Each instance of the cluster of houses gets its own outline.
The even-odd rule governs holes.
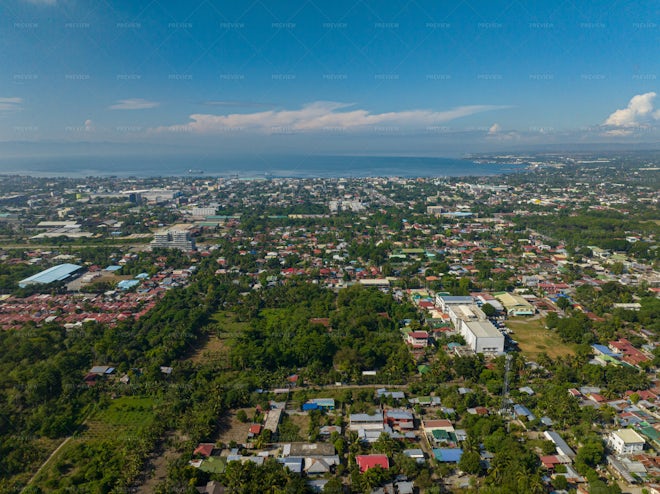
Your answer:
[[[134,276],[120,276],[121,270],[127,259],[134,255],[129,254],[121,259],[119,263],[102,268],[94,265],[86,267],[69,264],[56,265],[28,278],[30,284],[50,284],[63,276],[67,281],[69,290],[63,294],[41,293],[23,297],[8,295],[0,295],[0,329],[22,329],[28,322],[38,326],[47,323],[54,322],[70,329],[89,322],[112,325],[126,318],[138,319],[148,313],[157,303],[168,289],[178,286],[185,286],[196,267],[192,266],[187,269],[170,269],[163,262],[159,272],[150,277],[148,273],[140,273]],[[88,293],[80,289],[101,281],[105,281],[115,285],[113,289],[100,293]],[[73,271],[75,278],[70,277]]]

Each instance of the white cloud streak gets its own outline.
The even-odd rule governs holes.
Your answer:
[[[140,110],[153,108],[159,106],[160,103],[137,98],[131,99],[125,99],[117,101],[117,102],[109,107],[109,109],[114,110]]]
[[[324,101],[318,101],[305,105],[299,110],[273,110],[249,113],[238,113],[221,115],[211,114],[192,114],[188,123],[181,125],[159,127],[153,130],[157,132],[175,131],[180,133],[185,131],[198,134],[214,134],[236,129],[257,131],[269,133],[290,132],[306,132],[323,131],[329,129],[351,131],[386,125],[395,125],[404,128],[418,128],[446,122],[459,118],[484,112],[509,108],[509,106],[483,105],[460,106],[446,111],[414,110],[380,113],[371,113],[363,109],[347,110],[352,104]]]
[[[626,108],[617,110],[610,115],[602,125],[620,128],[642,127],[648,125],[655,120],[660,120],[660,110],[654,111],[654,106],[653,101],[656,96],[656,92],[650,92],[642,94],[635,95],[629,102]],[[610,135],[625,135],[620,133],[614,133]]]
[[[23,102],[22,98],[16,97],[0,97],[0,112],[6,112],[20,110],[22,102]]]

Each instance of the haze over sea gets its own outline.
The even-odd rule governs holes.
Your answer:
[[[317,177],[384,177],[391,176],[414,177],[477,176],[495,175],[523,171],[523,166],[497,163],[481,164],[466,159],[427,157],[361,156],[274,156],[226,157],[190,155],[146,156],[107,156],[93,156],[0,158],[0,174],[15,174],[47,177],[52,176],[79,177],[107,176],[130,177],[202,176],[217,177],[238,176],[239,178],[282,177],[312,178]]]

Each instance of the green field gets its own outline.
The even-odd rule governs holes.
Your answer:
[[[546,353],[549,357],[554,358],[565,355],[574,355],[575,351],[573,346],[569,344],[563,343],[556,332],[546,329],[544,319],[532,319],[521,317],[508,319],[505,325],[513,331],[511,338],[517,341],[520,349],[527,357],[534,359],[542,353]]]
[[[121,439],[127,436],[134,436],[153,423],[155,417],[154,408],[157,403],[153,398],[126,396],[112,400],[109,406],[105,409],[96,411],[86,422],[87,429],[80,437],[85,438],[108,438]]]
[[[216,323],[220,331],[219,336],[223,337],[228,336],[234,336],[241,333],[251,325],[246,322],[242,322],[236,321],[235,313],[224,311],[219,311],[212,315],[211,319]]]
[[[53,492],[74,487],[82,492],[104,492],[107,487],[113,485],[116,480],[129,465],[137,465],[131,456],[137,454],[142,440],[142,433],[156,421],[155,407],[158,403],[156,399],[127,396],[112,400],[106,408],[100,408],[92,412],[79,432],[66,443],[48,462],[32,484],[38,487],[44,492]]]

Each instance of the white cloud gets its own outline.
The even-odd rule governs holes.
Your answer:
[[[114,110],[137,110],[148,109],[153,108],[159,106],[160,103],[138,98],[134,98],[132,99],[126,99],[120,100],[116,103],[110,106],[109,109]]]
[[[643,94],[635,95],[629,102],[627,107],[623,109],[619,109],[612,113],[605,121],[603,125],[608,126],[625,128],[646,126],[654,120],[660,120],[660,110],[654,111],[653,101],[656,96],[656,92],[649,92]],[[622,134],[611,134],[614,135],[624,135]]]
[[[22,98],[14,97],[0,97],[0,112],[5,111],[9,112],[10,111],[15,111],[21,109],[21,103],[23,102]]]
[[[459,118],[483,112],[508,108],[508,106],[482,105],[461,106],[446,111],[414,110],[380,113],[371,113],[363,109],[347,110],[352,104],[324,101],[318,101],[305,105],[299,110],[275,110],[247,113],[237,113],[221,115],[211,114],[191,114],[188,124],[159,127],[155,131],[164,131],[189,132],[201,134],[210,134],[223,132],[228,130],[245,129],[267,132],[300,132],[332,130],[358,130],[376,126],[395,125],[407,128],[418,128],[446,122]]]
[[[501,132],[502,128],[501,127],[498,123],[494,123],[489,129],[488,133],[489,135],[493,135],[498,133]]]
[[[94,125],[92,120],[88,119],[84,122],[85,131],[89,132],[94,131]]]
[[[620,137],[627,136],[633,134],[633,131],[629,129],[625,129],[621,128],[622,129],[614,129],[603,132],[602,135],[610,137]]]

